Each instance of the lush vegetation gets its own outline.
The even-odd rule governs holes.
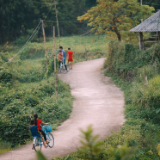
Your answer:
[[[64,36],[76,34],[81,34],[87,31],[86,23],[80,20],[88,20],[89,28],[98,35],[90,35],[86,37],[79,36],[62,37],[60,41],[65,50],[69,47],[74,51],[74,62],[77,62],[106,56],[107,50],[108,54],[104,67],[108,69],[104,75],[111,76],[116,84],[121,87],[125,94],[125,99],[126,103],[125,110],[126,121],[122,129],[102,142],[97,142],[97,137],[92,135],[92,127],[83,132],[86,141],[82,142],[83,146],[80,150],[66,157],[57,159],[114,159],[118,160],[123,159],[130,159],[131,152],[135,154],[132,159],[159,159],[157,152],[157,146],[160,141],[159,134],[160,134],[159,127],[160,113],[159,102],[160,96],[159,92],[160,78],[159,74],[160,64],[160,49],[158,45],[145,51],[140,51],[136,45],[120,43],[116,41],[109,43],[109,51],[107,45],[108,41],[105,35],[109,35],[114,38],[117,35],[118,40],[124,39],[130,42],[135,41],[136,34],[126,34],[127,31],[140,22],[141,18],[145,19],[147,16],[151,15],[154,8],[158,9],[158,0],[151,0],[153,2],[143,1],[144,5],[140,7],[139,3],[135,0],[121,0],[109,1],[103,0],[97,1],[97,6],[95,0],[80,0],[76,1],[72,0],[56,0],[60,30],[60,35]],[[31,139],[29,128],[29,122],[34,112],[37,112],[42,120],[51,123],[54,130],[63,121],[68,118],[72,108],[72,98],[69,90],[69,86],[58,80],[58,98],[55,97],[54,78],[52,74],[54,70],[53,59],[53,41],[52,37],[53,26],[56,26],[55,10],[53,0],[36,0],[8,1],[0,0],[0,17],[2,24],[0,27],[0,43],[5,45],[0,46],[0,116],[0,153],[3,153],[18,145],[25,144]],[[39,18],[45,19],[44,24],[47,37],[47,56],[44,56],[44,46]],[[39,25],[31,42],[19,53],[19,48],[23,45],[33,32],[39,22]],[[56,52],[58,52],[59,44],[56,37]],[[6,41],[15,41],[11,44]],[[147,6],[148,5],[153,5],[153,7]],[[135,146],[138,146],[137,151]]]
[[[45,29],[46,27],[46,35],[48,35],[52,36],[53,25],[56,26],[56,18],[55,5],[54,0],[20,0],[22,1],[17,0],[11,1],[13,0],[3,1],[5,0],[0,0],[0,7],[1,5],[0,12],[1,25],[0,28],[0,44],[1,44],[8,41],[13,41],[17,38],[21,36],[27,36],[29,39],[29,36],[33,31],[37,25],[40,19],[46,20]],[[74,34],[82,33],[85,31],[86,25],[81,23],[76,20],[78,15],[84,14],[87,9],[92,6],[95,5],[95,0],[76,0],[78,1],[70,0],[71,1],[65,0],[55,0],[57,6],[57,10],[60,30],[60,35],[64,36]],[[43,34],[39,33],[38,35],[39,37]],[[56,32],[57,34],[57,29]]]
[[[137,2],[137,0],[117,0],[119,1],[112,0],[108,1],[104,0],[99,0],[97,5],[93,7],[89,10],[83,15],[78,17],[79,21],[83,20],[87,21],[88,25],[92,27],[91,32],[95,32],[96,34],[100,34],[104,33],[109,35],[113,37],[117,36],[117,38],[119,41],[127,35],[132,36],[136,35],[135,34],[131,33],[129,35],[128,31],[138,24],[140,19],[145,19],[149,16],[151,15],[154,10],[154,7],[150,7],[149,5],[144,5],[140,6],[140,3]]]
[[[3,44],[8,41],[13,41],[21,36],[25,36],[29,38],[29,36],[33,31],[39,22],[40,18],[45,20],[46,33],[47,37],[52,35],[52,27],[55,26],[57,27],[56,22],[54,0],[20,0],[22,1],[14,0],[15,1],[10,0],[6,1],[2,0],[0,0],[0,6],[2,6],[0,9],[0,17],[1,21],[0,32],[0,44]],[[70,1],[64,0],[56,0],[58,15],[60,31],[60,35],[64,36],[68,35],[77,34],[81,34],[85,32],[87,28],[85,23],[81,23],[77,21],[77,17],[86,13],[88,9],[92,7],[97,5],[96,0],[75,0],[77,1],[71,0]],[[153,0],[151,1],[143,0],[143,5],[148,5],[153,6],[156,10],[160,8],[159,0]],[[110,2],[112,7],[117,4],[117,1],[115,0],[116,3],[111,3],[111,0]],[[40,37],[43,33],[39,33],[38,36]],[[101,33],[101,29],[99,28],[99,29]],[[56,34],[57,32],[57,28],[56,29]],[[97,12],[96,10],[95,15]],[[119,17],[121,20],[122,18]],[[97,22],[100,24],[102,23]],[[119,6],[114,7],[117,8],[117,7]],[[121,27],[123,27],[122,24]]]
[[[138,139],[131,136],[133,140],[135,140],[139,148],[138,152],[135,157],[139,157],[139,159],[159,159],[157,152],[157,146],[160,141],[159,136],[160,133],[159,128],[160,127],[159,122],[160,113],[159,110],[159,98],[160,96],[158,91],[159,89],[159,83],[160,79],[159,74],[160,64],[159,53],[160,55],[159,48],[159,43],[147,50],[143,51],[139,51],[138,47],[134,45],[115,42],[110,42],[109,53],[105,65],[106,69],[107,67],[106,75],[111,75],[115,83],[120,86],[125,93],[125,98],[126,104],[125,108],[126,122],[124,128],[133,126],[134,128],[129,131],[132,132],[136,132]]]
[[[133,154],[137,151],[137,147],[134,143],[130,144],[130,148],[127,143],[123,145],[119,145],[118,147],[112,147],[109,143],[107,148],[105,143],[105,145],[104,146],[103,142],[98,141],[98,135],[93,135],[93,131],[92,126],[89,126],[87,130],[88,131],[85,131],[81,130],[82,134],[83,134],[83,138],[81,141],[82,147],[76,152],[71,155],[66,156],[68,157],[60,158],[54,158],[57,160],[69,160],[67,159],[76,160],[104,160],[108,159],[115,160],[130,160],[133,156]],[[47,160],[41,152],[38,152],[37,155],[38,160]]]
[[[153,56],[154,50],[154,46],[148,50],[143,51],[139,51],[138,46],[131,44],[127,44],[120,42],[114,41],[109,43],[109,51],[104,66],[106,68],[105,75],[109,76],[113,79],[114,83],[124,91],[125,99],[125,116],[126,120],[124,124],[121,129],[107,138],[101,142],[97,142],[95,138],[91,136],[91,130],[86,131],[88,132],[83,132],[88,143],[83,141],[82,145],[84,145],[76,152],[63,158],[57,158],[58,160],[77,159],[99,159],[120,160],[125,158],[130,159],[139,160],[159,160],[159,149],[160,137],[159,139],[160,131],[159,118],[160,114],[159,109],[159,80],[160,82],[159,71],[160,64],[159,57],[159,44],[156,45],[155,49],[155,53]],[[129,154],[133,153],[132,157],[127,157],[128,151]],[[94,142],[92,141],[94,138]]]
[[[47,53],[49,58],[44,56],[44,44],[35,42],[29,43],[11,62],[10,59],[20,50],[16,44],[17,43],[11,44],[7,43],[1,47],[0,62],[0,94],[1,92],[0,101],[0,116],[1,114],[0,123],[0,145],[1,143],[0,153],[3,153],[9,150],[13,147],[17,147],[18,144],[25,144],[31,137],[29,129],[29,125],[30,119],[33,115],[34,112],[38,113],[40,118],[44,121],[52,124],[53,130],[63,121],[68,118],[72,109],[72,101],[73,99],[70,94],[70,89],[68,85],[63,83],[58,79],[58,99],[55,95],[54,78],[53,74],[54,69],[53,60],[53,39],[48,37],[47,46]],[[106,56],[107,51],[106,44],[106,36],[101,36],[89,35],[91,36],[83,37],[74,36],[72,37],[65,37],[61,38],[61,43],[66,51],[70,46],[74,53],[74,62],[82,61],[86,60],[86,56],[84,44],[87,50],[87,59],[92,59]],[[58,51],[58,39],[56,39],[56,54]],[[48,63],[48,69],[46,66],[46,60]]]

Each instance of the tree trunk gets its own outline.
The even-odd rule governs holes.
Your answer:
[[[115,32],[117,35],[118,41],[121,41],[121,35],[118,30],[116,26],[115,28]]]

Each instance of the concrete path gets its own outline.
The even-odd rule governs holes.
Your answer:
[[[98,59],[85,62],[81,62],[74,65],[72,70],[67,74],[59,75],[60,79],[69,84],[71,88],[71,92],[75,99],[73,103],[73,110],[69,119],[64,122],[57,130],[53,132],[55,139],[55,144],[54,148],[50,149],[51,148],[44,149],[43,147],[42,151],[46,157],[51,158],[58,156],[64,156],[76,150],[80,145],[79,141],[81,133],[80,129],[86,130],[89,125],[93,125],[94,133],[100,135],[100,140],[110,135],[114,131],[120,128],[124,121],[123,110],[124,103],[124,99],[122,91],[113,84],[110,78],[104,77],[101,70],[104,62],[104,58],[100,58],[102,59]],[[0,160],[35,160],[35,152],[31,150],[32,145],[28,144],[23,147],[12,152],[9,152],[0,156]]]

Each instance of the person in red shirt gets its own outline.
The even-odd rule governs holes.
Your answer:
[[[38,128],[38,132],[43,135],[44,139],[47,145],[49,143],[46,138],[46,134],[44,132],[41,127],[41,124],[46,125],[49,123],[45,123],[41,121],[43,120],[39,119],[38,118],[38,114],[34,114],[34,116],[35,124],[36,124]],[[45,143],[44,145],[46,146]]]
[[[41,138],[44,144],[45,148],[47,148],[48,147],[45,142],[43,136],[42,138],[39,132],[38,133],[38,128],[35,124],[35,120],[32,119],[30,123],[31,125],[30,130],[32,134],[33,140],[33,145],[32,149],[35,150],[35,137],[37,137]]]
[[[68,65],[69,63],[71,70],[72,68],[73,57],[73,53],[69,47],[68,49]]]

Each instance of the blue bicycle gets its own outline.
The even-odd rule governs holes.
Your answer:
[[[54,137],[51,132],[52,130],[51,125],[44,125],[43,127],[42,125],[42,130],[45,132],[48,143],[49,142],[48,146],[51,148],[54,146]],[[41,150],[42,146],[43,144],[44,146],[42,139],[39,137],[33,137],[33,142],[35,151],[40,150]]]

